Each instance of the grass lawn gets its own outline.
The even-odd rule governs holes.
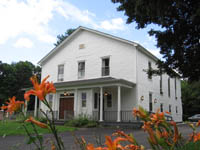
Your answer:
[[[15,135],[26,135],[25,129],[24,128],[21,123],[14,121],[3,121],[5,122],[0,121],[0,136]],[[61,126],[56,126],[56,127],[59,133],[60,132],[69,131],[73,131],[77,129],[73,127]],[[49,129],[45,129],[38,127],[36,127],[38,132],[41,133],[50,133]],[[32,125],[29,123],[27,123],[25,124],[27,128],[30,133],[33,133]]]

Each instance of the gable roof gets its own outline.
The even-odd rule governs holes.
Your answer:
[[[139,44],[135,42],[131,41],[115,36],[102,32],[92,29],[81,26],[80,26],[70,35],[61,43],[53,49],[37,63],[40,65],[44,64],[44,62],[48,60],[51,56],[61,49],[61,47],[71,39],[78,33],[82,30],[83,30],[97,34],[102,36],[116,40],[123,42],[127,44],[129,44],[137,48],[142,52],[150,57],[156,61],[157,60],[159,59],[150,52],[142,46]]]

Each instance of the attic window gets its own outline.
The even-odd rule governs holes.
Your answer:
[[[79,49],[84,49],[85,48],[85,44],[79,44]]]

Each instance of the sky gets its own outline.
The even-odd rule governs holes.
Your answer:
[[[36,65],[43,57],[55,47],[54,44],[57,40],[57,35],[62,34],[68,29],[73,28],[77,28],[78,26],[82,26],[97,30],[135,42],[140,44],[151,52],[156,56],[160,58],[159,50],[156,46],[156,42],[155,38],[148,35],[148,31],[152,28],[158,28],[157,26],[151,25],[144,29],[136,30],[136,23],[126,24],[127,16],[124,15],[124,12],[120,12],[115,9],[120,5],[112,3],[111,0],[0,0],[0,16],[1,20],[0,27],[0,61],[7,63],[22,61],[29,61]]]

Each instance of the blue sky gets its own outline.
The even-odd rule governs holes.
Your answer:
[[[27,60],[35,64],[51,50],[54,48],[53,42],[54,44],[56,42],[56,38],[58,34],[63,34],[67,29],[71,28],[75,28],[79,26],[83,26],[94,29],[120,37],[129,40],[139,43],[150,51],[158,57],[162,57],[159,53],[159,49],[155,47],[156,42],[154,37],[148,37],[148,31],[151,28],[157,28],[156,26],[152,25],[145,29],[139,30],[135,29],[136,24],[126,24],[126,18],[128,17],[124,16],[124,12],[118,12],[116,9],[118,5],[111,2],[111,0],[0,0],[0,16],[1,20],[0,27],[0,60],[6,63],[16,62],[23,61]]]

